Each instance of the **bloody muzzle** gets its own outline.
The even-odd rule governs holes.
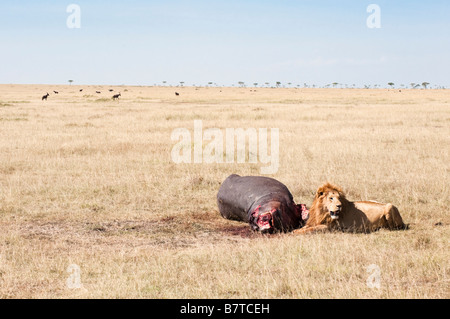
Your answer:
[[[262,211],[261,209],[261,205],[257,206],[257,207],[252,214],[253,220],[254,218],[255,223],[260,231],[265,231],[272,230],[273,226],[273,214],[278,210],[275,208],[271,209],[273,210],[267,211]]]

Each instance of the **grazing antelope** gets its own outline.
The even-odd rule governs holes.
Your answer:
[[[59,92],[57,91],[52,91],[56,94],[59,94]]]
[[[97,95],[98,94],[102,93],[100,91],[96,91]]]
[[[112,90],[114,89],[109,89],[110,92],[114,91]]]
[[[174,95],[179,96],[179,93],[177,92],[174,93],[176,94]]]
[[[119,94],[113,95],[112,99],[115,100],[115,99],[119,99],[120,95],[121,96],[120,92]]]
[[[49,93],[45,94],[47,95],[42,96],[42,100],[47,100],[47,99],[49,95]]]
[[[82,89],[78,90],[81,92],[84,90]]]

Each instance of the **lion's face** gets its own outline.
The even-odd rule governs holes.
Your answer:
[[[318,194],[320,199],[322,203],[323,211],[330,214],[331,219],[336,220],[334,219],[338,219],[342,209],[342,204],[341,195],[338,191],[334,190],[331,190],[327,192],[321,192]]]

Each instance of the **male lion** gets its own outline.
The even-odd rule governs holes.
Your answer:
[[[404,229],[409,228],[404,223],[397,208],[391,204],[384,204],[371,201],[362,201],[352,202],[346,199],[345,195],[340,187],[327,183],[317,189],[314,200],[309,212],[309,218],[304,227],[293,231],[297,234],[303,234],[312,232],[338,230],[350,232],[363,232],[368,233],[382,228],[395,229]]]

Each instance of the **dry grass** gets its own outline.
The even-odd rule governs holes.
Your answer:
[[[402,90],[274,89],[199,88],[114,87],[114,92],[106,94],[108,87],[85,86],[81,93],[78,86],[0,85],[0,298],[449,298],[449,180],[450,92],[446,90]],[[289,234],[266,236],[251,233],[247,225],[222,219],[217,211],[215,195],[221,182],[230,174],[259,175],[261,164],[173,164],[170,155],[173,144],[169,136],[175,128],[186,127],[192,132],[194,119],[202,119],[204,128],[251,127],[280,128],[280,168],[275,177],[287,185],[298,203],[311,204],[313,191],[326,180],[343,186],[351,200],[368,199],[394,203],[411,226],[409,231],[382,231],[370,234],[321,234],[299,237]],[[80,266],[82,288],[71,289],[65,284],[71,274],[66,270],[72,263]],[[380,268],[380,288],[369,288],[366,283],[370,273],[366,269],[372,263]],[[55,88],[60,95],[51,94],[47,102],[40,97]],[[111,101],[110,96],[121,91],[121,101]]]

